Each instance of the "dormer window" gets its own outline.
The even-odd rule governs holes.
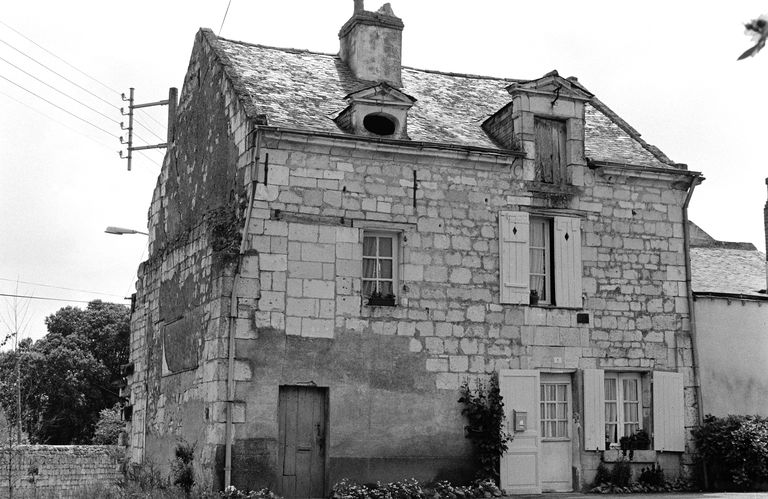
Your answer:
[[[366,130],[376,135],[383,136],[389,136],[395,133],[397,126],[396,120],[392,117],[382,113],[371,113],[363,118],[363,125]]]
[[[385,83],[379,83],[346,96],[349,105],[334,118],[335,123],[346,132],[363,136],[399,139],[408,139],[407,132],[407,118],[408,112],[416,99]]]
[[[566,125],[565,121],[535,117],[534,121],[535,135],[535,181],[554,184],[566,184],[568,179],[566,167],[567,163],[566,146]]]

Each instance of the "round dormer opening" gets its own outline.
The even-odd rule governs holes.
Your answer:
[[[381,113],[373,113],[365,116],[363,120],[363,126],[367,131],[380,136],[386,136],[394,134],[397,128],[397,121],[391,116]]]

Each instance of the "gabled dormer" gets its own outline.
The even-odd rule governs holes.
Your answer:
[[[527,155],[524,161],[524,179],[547,186],[583,186],[583,174],[586,163],[584,152],[584,104],[590,101],[593,96],[573,78],[561,78],[555,70],[540,78],[530,81],[513,83],[506,88],[512,98],[511,102],[489,117],[482,125],[487,134],[503,147],[525,151]]]
[[[334,120],[339,127],[344,131],[358,135],[399,139],[408,139],[407,132],[407,119],[408,111],[417,100],[384,82],[383,82],[346,95],[345,99],[349,104]]]

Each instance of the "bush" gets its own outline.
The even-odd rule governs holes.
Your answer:
[[[652,487],[660,488],[665,486],[665,480],[663,470],[660,465],[655,464],[648,467],[644,467],[641,472],[640,476],[638,480],[641,484]]]
[[[617,487],[626,487],[630,484],[632,476],[631,466],[628,461],[622,459],[616,462],[611,472],[611,483]]]
[[[186,496],[189,497],[190,492],[195,483],[193,464],[194,454],[194,446],[184,443],[179,443],[175,450],[175,459],[172,464],[172,471],[173,483],[183,490]]]
[[[117,403],[112,408],[102,409],[99,413],[99,418],[96,424],[92,440],[92,444],[97,445],[117,445],[120,433],[124,430],[124,423],[121,419],[121,404]]]
[[[707,415],[702,425],[692,432],[699,452],[699,457],[706,469],[711,487],[716,489],[735,490],[753,490],[759,488],[768,489],[768,418],[757,416],[742,416],[730,415],[724,418]]]
[[[478,380],[474,390],[469,386],[469,382],[465,380],[460,389],[461,396],[458,402],[465,405],[462,414],[466,416],[469,424],[465,426],[466,437],[472,440],[479,458],[480,468],[477,475],[479,479],[490,479],[499,485],[499,472],[500,458],[508,450],[508,443],[513,437],[504,431],[504,406],[500,392],[497,373],[493,373],[486,384]]]
[[[232,499],[280,499],[280,497],[266,487],[255,491],[249,491],[247,492],[238,490],[235,486],[230,486],[218,494],[221,498]]]
[[[502,496],[502,492],[491,479],[477,480],[472,485],[462,486],[456,486],[447,481],[439,481],[430,486],[420,484],[415,478],[387,483],[376,482],[376,484],[360,485],[347,479],[343,479],[332,487],[331,499],[466,499],[496,497]]]

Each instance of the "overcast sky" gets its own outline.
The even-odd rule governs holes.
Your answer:
[[[121,302],[133,292],[137,265],[146,258],[146,236],[109,236],[102,231],[113,224],[146,231],[148,209],[163,153],[155,150],[135,157],[131,173],[116,153],[119,149],[121,93],[135,86],[137,103],[166,99],[169,86],[181,87],[196,31],[203,26],[219,31],[229,0],[42,1],[6,2],[0,12],[0,125],[0,294],[17,294],[30,295],[26,334],[36,339],[45,333],[44,317],[67,305],[86,306],[73,300],[101,299]],[[742,62],[735,59],[751,45],[742,24],[768,10],[768,2],[621,1],[393,0],[392,9],[404,21],[403,64],[411,67],[533,80],[556,68],[562,76],[577,76],[581,83],[672,159],[703,173],[707,180],[697,188],[690,209],[690,218],[719,240],[750,241],[764,251],[762,210],[766,199],[766,120],[768,116],[768,50]],[[232,0],[221,34],[224,38],[336,54],[339,28],[351,16],[353,0]],[[159,142],[164,135],[165,109],[157,108],[151,115],[139,114],[138,144]],[[0,314],[6,315],[14,302],[0,296]],[[80,73],[24,38],[28,38],[88,75]],[[88,93],[39,65],[36,60],[85,89]],[[367,0],[366,9],[375,11],[382,4]]]

